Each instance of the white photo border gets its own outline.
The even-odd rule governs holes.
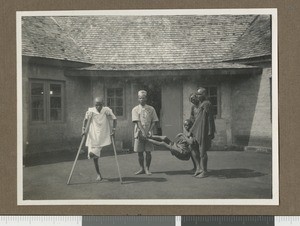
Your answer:
[[[193,205],[242,205],[246,206],[255,205],[279,205],[279,149],[278,124],[279,120],[278,115],[278,29],[277,8],[245,8],[241,9],[180,9],[164,10],[160,9],[152,10],[87,10],[53,11],[16,11],[16,20],[17,72],[17,161],[17,204],[20,205],[106,205]],[[81,199],[83,200],[23,200],[23,118],[22,111],[23,107],[22,96],[22,40],[21,33],[22,17],[31,16],[88,16],[111,15],[252,15],[250,14],[268,15],[272,15],[272,199],[171,199],[148,199],[136,200],[138,199],[107,200],[103,199],[99,200]]]

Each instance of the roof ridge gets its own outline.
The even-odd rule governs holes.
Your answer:
[[[249,24],[248,26],[241,34],[236,40],[229,50],[227,52],[226,51],[224,55],[226,55],[228,53],[232,54],[232,51],[234,48],[239,42],[239,41],[249,29],[256,20],[258,19],[259,15],[257,15]],[[224,59],[222,62],[230,61],[232,59]]]

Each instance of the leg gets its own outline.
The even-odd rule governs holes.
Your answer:
[[[191,169],[192,172],[196,171],[196,163],[193,157],[190,159],[192,159],[193,167],[192,171]]]
[[[150,138],[151,139],[146,140],[149,142],[155,145],[164,147],[168,149],[170,149],[170,148],[169,144],[165,143],[166,142],[154,140]]]
[[[169,138],[166,136],[162,136],[152,135],[150,138],[150,139],[158,141],[160,141],[164,142],[168,144],[171,142]]]
[[[102,179],[102,177],[99,169],[98,160],[100,158],[96,158],[94,157],[93,159],[95,167],[97,174],[98,175],[96,179],[97,181],[101,181]]]
[[[207,172],[208,157],[207,153],[205,153],[205,155],[200,159],[202,159],[203,171],[206,172]]]
[[[199,152],[194,149],[192,149],[191,152],[192,156],[191,154],[194,163],[195,163],[196,168],[195,172],[193,176],[196,176],[200,174],[201,172],[199,157]]]
[[[147,175],[151,175],[152,174],[149,170],[152,158],[151,152],[147,151],[146,152],[146,166],[145,171]]]
[[[134,144],[134,152],[137,152],[138,156],[138,160],[140,168],[136,173],[135,171],[135,175],[143,174],[145,173],[144,166],[144,156],[143,152],[144,148],[144,143],[138,139],[135,139]]]
[[[138,160],[140,167],[140,169],[134,174],[136,175],[143,174],[145,173],[144,164],[144,156],[143,152],[138,152]]]
[[[203,171],[202,173],[197,176],[197,178],[203,178],[208,176],[207,169],[208,157],[206,151],[202,150],[204,151],[201,151],[200,155],[200,159]]]

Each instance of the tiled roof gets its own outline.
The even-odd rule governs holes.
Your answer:
[[[254,66],[246,65],[242,64],[234,63],[214,62],[216,63],[208,63],[186,64],[128,64],[130,65],[122,64],[97,64],[92,66],[79,69],[77,70],[98,71],[98,70],[105,71],[115,71],[119,70],[123,71],[140,70],[189,70],[198,69],[196,70],[202,69],[206,70],[207,69],[240,69],[257,68]]]
[[[229,52],[238,39],[246,30],[255,17],[255,15],[219,15],[215,16],[209,15],[202,16],[196,15],[177,15],[175,16],[106,16],[54,17],[67,34],[71,35],[82,48],[91,56],[93,63],[98,64],[106,64],[110,65],[117,64],[132,64],[136,65],[141,64],[171,64],[176,68],[175,64],[188,64],[186,65],[198,64],[202,62],[214,62],[223,61],[225,53]]]
[[[22,17],[22,55],[30,56],[35,57],[40,57],[53,59],[73,61],[86,63],[92,61],[81,48],[69,35],[65,33],[62,29],[52,17]]]
[[[241,37],[237,41],[230,52],[229,51],[227,60],[237,60],[250,58],[264,56],[271,55],[271,20],[270,16],[266,15],[261,15],[257,17]]]

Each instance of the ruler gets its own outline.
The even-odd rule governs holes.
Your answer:
[[[300,226],[300,216],[0,216],[0,226],[77,226],[148,226],[218,226],[290,226]]]

